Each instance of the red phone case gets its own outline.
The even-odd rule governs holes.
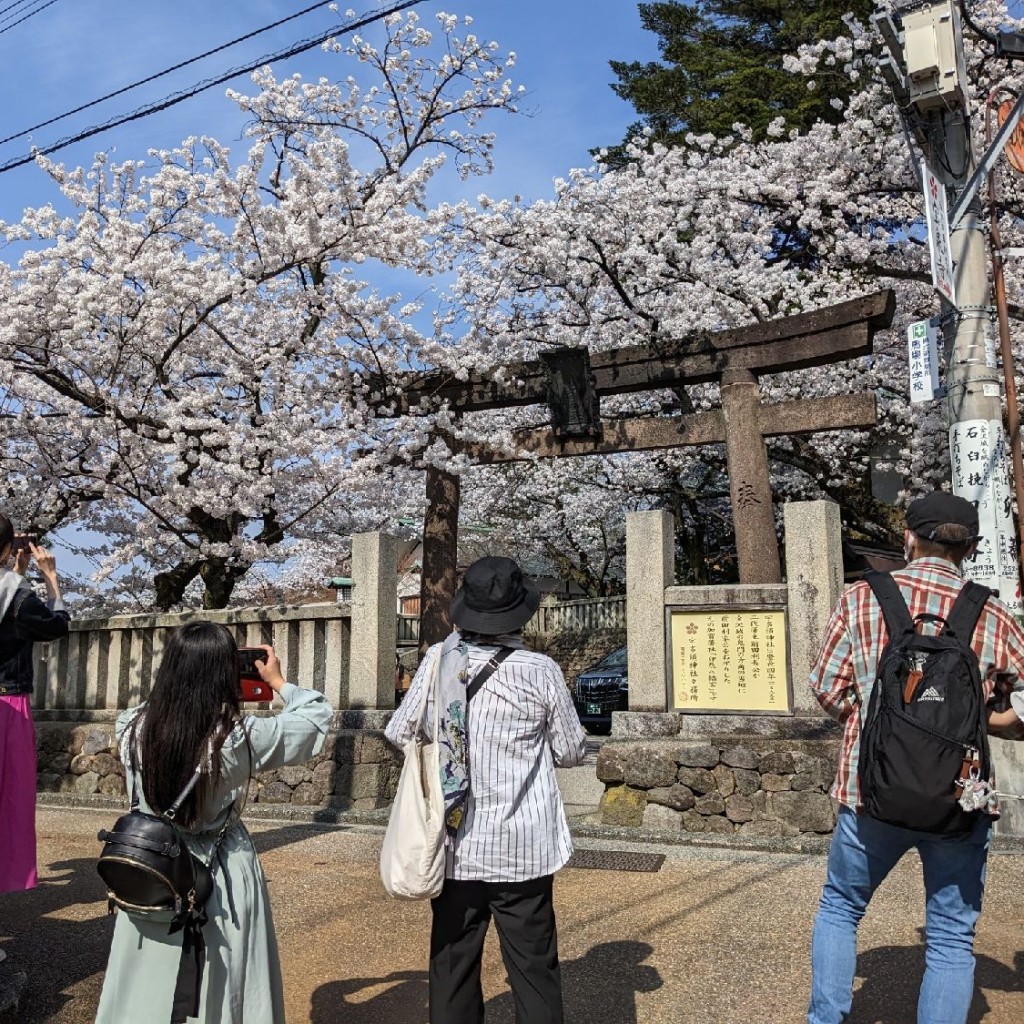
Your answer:
[[[252,679],[243,677],[241,680],[241,698],[243,702],[254,702],[271,701],[273,698],[273,692],[269,684],[261,679]]]

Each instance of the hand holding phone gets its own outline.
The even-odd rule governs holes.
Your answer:
[[[244,647],[238,649],[238,659],[243,701],[263,701],[272,700],[274,695],[285,683],[280,667],[280,662],[270,644],[259,647]]]
[[[33,547],[38,545],[38,537],[31,534],[15,534],[12,543],[12,553],[17,554],[23,551],[29,553]]]
[[[994,685],[992,693],[987,703],[989,709],[998,712],[1004,712],[1011,707],[1010,695],[1013,691],[1017,680],[1016,673],[1007,671],[998,671],[991,673]]]

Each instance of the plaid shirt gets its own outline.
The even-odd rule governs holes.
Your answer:
[[[847,588],[834,609],[810,682],[816,697],[826,712],[845,725],[837,775],[831,790],[833,797],[853,809],[860,809],[858,763],[862,717],[866,712],[875,680],[878,661],[889,636],[880,607],[867,582],[861,581]],[[986,701],[992,695],[995,672],[1011,672],[1024,679],[1024,631],[1006,607],[994,596],[986,603],[972,637],[972,647],[978,656]],[[963,585],[961,572],[953,563],[937,557],[917,559],[908,568],[892,574],[907,602],[912,617],[925,613],[946,617]],[[1015,738],[1024,738],[1024,722],[1018,721]],[[921,631],[936,632],[936,626],[926,623]]]

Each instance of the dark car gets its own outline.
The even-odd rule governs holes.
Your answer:
[[[589,732],[605,732],[610,730],[612,712],[628,710],[627,650],[624,645],[607,656],[594,666],[579,674],[576,680],[573,692],[575,705],[581,722]]]

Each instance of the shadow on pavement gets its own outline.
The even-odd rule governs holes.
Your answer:
[[[925,966],[923,945],[879,947],[861,954],[857,962],[857,976],[864,979],[861,987],[855,994],[848,1024],[905,1024],[916,1019],[918,994]],[[978,955],[976,961],[975,992],[966,1024],[981,1024],[992,1010],[983,990],[1010,992],[1024,992],[1024,952],[1017,952],[1013,968],[988,956]]]
[[[311,1003],[310,1024],[422,1024],[427,1019],[428,1005],[428,983],[426,971],[399,971],[382,978],[358,978],[335,981],[322,985],[314,991]]]
[[[580,958],[561,963],[566,1024],[585,1024],[595,1019],[595,1006],[601,1006],[598,1019],[616,1024],[639,1024],[635,993],[652,991],[664,984],[657,969],[642,962],[654,951],[649,944],[627,941],[614,941],[594,946]],[[428,1018],[428,977],[426,971],[403,971],[379,978],[359,978],[335,981],[321,986],[313,993],[309,1024],[420,1024]],[[516,1020],[512,994],[505,992],[491,999],[486,1006],[486,1024],[510,1024]]]
[[[0,915],[3,921],[2,930],[13,937],[4,943],[9,965],[28,974],[28,986],[22,1000],[21,1024],[63,1019],[62,1010],[74,997],[63,993],[78,983],[95,976],[94,986],[98,1000],[101,972],[105,969],[114,922],[106,913],[105,889],[95,870],[96,858],[82,858],[48,864],[48,871],[60,873],[60,877],[41,880],[37,888],[26,892],[0,896]],[[60,914],[69,907],[97,901],[95,913],[84,920],[74,920]]]
[[[639,1020],[635,998],[637,993],[654,991],[662,986],[663,981],[656,968],[643,962],[654,950],[648,943],[621,940],[595,945],[579,958],[561,962],[565,1024],[584,1024],[596,1020],[625,1024],[638,1024]],[[516,1019],[512,992],[506,992],[488,1001],[487,1008],[487,1024],[513,1024]]]

